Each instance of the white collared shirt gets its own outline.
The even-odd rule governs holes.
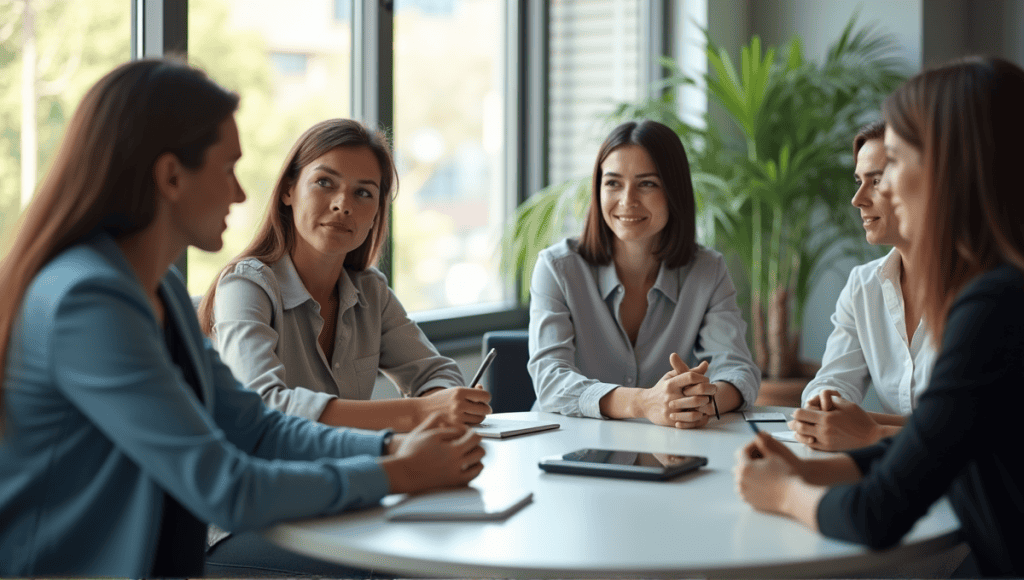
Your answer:
[[[528,368],[538,397],[536,409],[568,415],[602,418],[599,400],[616,387],[652,388],[671,367],[668,356],[675,351],[692,367],[705,358],[711,360],[706,374],[711,381],[725,381],[734,385],[748,406],[756,399],[760,385],[760,371],[752,360],[746,341],[746,327],[736,303],[736,293],[722,255],[700,247],[691,262],[673,270],[662,264],[657,279],[647,295],[648,307],[633,345],[622,326],[618,312],[625,293],[613,265],[592,266],[578,254],[576,240],[565,240],[539,253],[531,284]]]
[[[261,395],[268,407],[316,421],[332,398],[370,400],[379,369],[407,396],[417,396],[432,388],[462,386],[465,381],[456,362],[439,354],[417,325],[409,318],[381,272],[371,267],[359,272],[345,269],[338,282],[339,302],[332,359],[328,362],[317,340],[324,323],[319,306],[305,287],[288,255],[270,266],[253,258],[242,260],[219,280],[214,305],[214,343],[221,357],[238,380]]]
[[[900,253],[894,249],[886,256],[854,268],[839,298],[832,319],[834,330],[827,341],[821,369],[804,390],[802,400],[804,404],[822,390],[828,388],[837,390],[843,398],[861,404],[868,390],[873,384],[884,413],[907,416],[912,412],[921,394],[928,384],[937,357],[922,317],[912,337],[908,342],[900,281],[902,262]]]

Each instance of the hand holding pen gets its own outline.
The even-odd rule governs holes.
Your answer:
[[[482,363],[473,379],[464,387],[437,388],[416,399],[420,408],[419,421],[434,412],[441,412],[442,420],[451,425],[479,425],[492,410],[489,404],[491,396],[479,383],[484,373],[497,354],[493,348]]]

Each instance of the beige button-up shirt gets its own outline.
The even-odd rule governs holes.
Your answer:
[[[456,362],[439,354],[416,324],[409,317],[381,273],[373,267],[361,272],[344,270],[338,282],[339,305],[333,356],[328,362],[317,340],[324,323],[319,306],[304,286],[288,255],[270,266],[254,258],[241,261],[219,280],[214,307],[214,342],[221,357],[241,383],[258,392],[270,408],[316,421],[331,398],[369,400],[379,369],[407,396],[416,396],[435,387],[463,386],[464,379]]]

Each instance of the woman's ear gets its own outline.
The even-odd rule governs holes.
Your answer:
[[[177,201],[181,198],[183,190],[182,183],[182,179],[183,167],[177,157],[172,153],[168,152],[160,155],[154,164],[153,169],[153,177],[156,189],[158,195],[169,201]]]

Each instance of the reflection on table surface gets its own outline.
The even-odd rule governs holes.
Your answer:
[[[332,517],[281,524],[267,531],[267,538],[293,551],[345,564],[410,575],[535,577],[624,577],[841,575],[891,569],[893,563],[924,557],[954,547],[957,521],[945,500],[936,504],[896,549],[874,552],[857,545],[827,539],[786,518],[755,512],[735,495],[732,471],[735,452],[753,436],[740,413],[728,413],[699,430],[679,430],[639,421],[612,421],[566,417],[545,413],[508,413],[499,416],[513,419],[557,421],[561,428],[504,440],[485,440],[485,469],[472,485],[482,489],[510,487],[533,492],[533,503],[501,523],[386,523],[382,506]],[[543,473],[537,466],[539,459],[585,448],[597,448],[674,455],[703,455],[709,463],[697,471],[660,482]],[[828,455],[795,443],[787,443],[799,456],[810,457]],[[786,423],[759,423],[766,432],[786,430]],[[382,504],[391,505],[402,498],[389,495]]]

